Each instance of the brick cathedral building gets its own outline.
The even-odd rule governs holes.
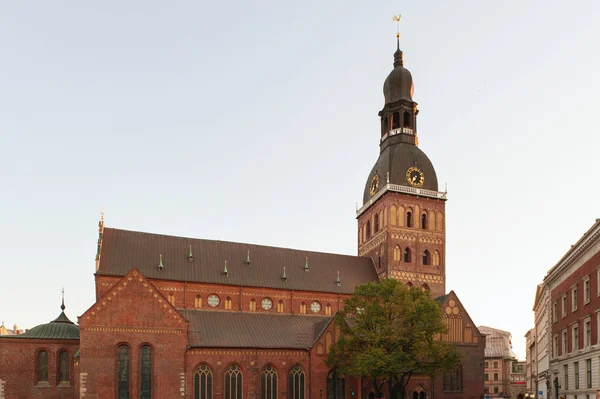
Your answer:
[[[446,293],[445,258],[445,192],[439,192],[436,173],[430,160],[417,145],[417,105],[413,100],[412,75],[403,65],[402,51],[398,48],[394,55],[394,67],[384,83],[385,103],[380,115],[379,156],[366,181],[363,205],[358,211],[358,257],[239,243],[160,235],[105,227],[103,219],[99,224],[95,276],[96,302],[74,323],[66,317],[64,303],[59,318],[24,333],[0,338],[0,399],[45,398],[145,398],[243,399],[264,398],[317,399],[374,398],[369,381],[340,374],[324,365],[330,349],[339,335],[332,318],[358,285],[381,278],[393,278],[431,292],[442,308],[449,332],[440,338],[457,344],[464,361],[452,371],[434,379],[414,375],[406,391],[410,398],[480,399],[484,391],[483,370],[485,340],[452,290]]]

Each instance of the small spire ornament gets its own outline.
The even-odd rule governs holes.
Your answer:
[[[194,258],[192,250],[192,246],[190,245],[189,249],[188,260],[193,261]]]
[[[250,263],[250,252],[248,249],[247,253],[247,257],[245,263],[248,265],[250,265],[251,261]]]
[[[309,270],[308,256],[307,255],[306,260],[304,268],[305,272],[308,272]]]
[[[225,261],[224,265],[224,269],[222,273],[224,276],[228,276],[227,263],[226,259]]]
[[[283,281],[287,281],[286,269],[284,266],[283,270],[283,274],[282,277],[281,277]]]
[[[339,286],[341,285],[340,276],[340,274],[338,270],[337,272],[336,285]]]
[[[159,257],[159,263],[158,267],[161,271],[164,267],[162,260],[162,254],[160,254]]]

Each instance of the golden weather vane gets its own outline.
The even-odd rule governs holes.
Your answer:
[[[399,15],[394,15],[392,19],[394,21],[397,23],[397,32],[396,36],[398,40],[400,36],[399,29],[399,23],[401,19],[401,14],[397,14]]]

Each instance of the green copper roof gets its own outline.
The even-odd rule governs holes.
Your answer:
[[[68,319],[64,312],[65,309],[64,298],[61,307],[61,314],[55,319],[49,323],[40,325],[33,328],[22,334],[10,336],[12,338],[46,339],[56,339],[79,340],[80,336],[80,331],[78,326]]]

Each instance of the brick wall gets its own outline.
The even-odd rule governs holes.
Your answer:
[[[79,340],[45,340],[18,338],[0,338],[0,380],[3,380],[0,384],[0,399],[43,398],[68,399],[75,398],[74,389],[75,377],[72,358],[79,345]],[[37,384],[36,361],[36,352],[41,349],[48,351],[48,384]],[[58,353],[62,350],[68,350],[70,360],[69,368],[69,385],[58,386]]]

